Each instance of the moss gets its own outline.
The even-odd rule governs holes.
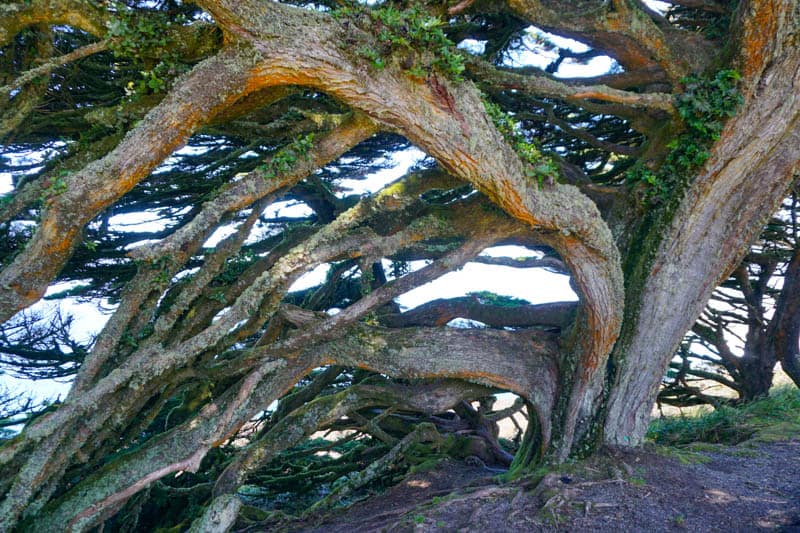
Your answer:
[[[436,458],[431,458],[412,466],[409,470],[410,473],[416,473],[427,472],[436,469],[439,465],[444,459],[444,457],[434,457]]]
[[[716,452],[720,451],[720,446],[715,444],[700,442],[692,443],[687,446],[687,449],[694,452]]]
[[[343,27],[348,29],[348,37],[343,41],[349,43],[348,48],[356,51],[358,56],[369,61],[372,68],[382,71],[390,62],[399,65],[411,76],[417,78],[426,78],[433,70],[459,80],[464,69],[464,59],[443,31],[444,21],[425,10],[423,6],[413,5],[404,10],[391,5],[379,6],[371,8],[362,5],[342,8],[332,12],[333,16],[342,22]],[[367,43],[362,37],[367,34],[373,35],[373,40]],[[353,26],[362,30],[362,35],[352,30]]]
[[[735,114],[743,99],[736,86],[740,76],[735,70],[721,70],[712,77],[690,76],[681,80],[686,90],[675,98],[675,106],[683,122],[684,132],[667,144],[670,150],[661,166],[656,171],[641,164],[637,165],[627,173],[626,178],[629,184],[645,184],[648,199],[655,201],[664,201],[675,195],[680,196],[687,187],[695,173],[709,158],[711,145],[720,138],[724,122]]]
[[[696,464],[702,464],[712,461],[711,457],[700,452],[691,450],[687,447],[665,446],[659,446],[654,446],[653,450],[660,455],[672,458],[685,465]]]
[[[274,179],[277,175],[289,172],[300,159],[310,160],[310,152],[313,147],[314,134],[312,133],[296,138],[290,143],[276,151],[272,156],[268,162],[258,167],[263,179],[268,180]]]
[[[668,143],[672,149],[659,169],[648,169],[640,164],[630,171],[627,178],[629,184],[644,183],[648,206],[639,205],[641,221],[625,240],[628,247],[623,265],[626,297],[622,330],[609,363],[608,382],[613,383],[616,369],[622,361],[630,342],[637,330],[639,312],[642,304],[641,296],[667,229],[675,216],[696,172],[706,160],[709,147],[719,137],[725,119],[733,116],[741,101],[741,96],[736,87],[737,72],[724,69],[711,78],[690,77],[683,80],[688,90],[677,98],[676,105],[684,122],[685,132]],[[630,215],[619,213],[622,220]]]
[[[744,449],[736,448],[728,451],[729,455],[736,457],[756,458],[762,455],[762,454],[756,451],[749,449]]]

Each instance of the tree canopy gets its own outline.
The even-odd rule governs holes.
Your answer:
[[[674,0],[662,12],[643,0],[358,1],[168,0],[28,0],[0,4],[2,169],[13,181],[0,206],[0,363],[32,378],[75,376],[68,397],[30,419],[20,434],[0,445],[0,529],[85,530],[104,523],[119,529],[167,527],[226,529],[253,518],[244,506],[256,494],[328,484],[330,493],[320,499],[306,490],[304,505],[333,506],[364,486],[390,482],[393,468],[438,454],[470,456],[517,472],[611,446],[641,445],[662,376],[679,346],[716,289],[732,272],[746,301],[731,304],[744,313],[770,292],[749,278],[782,266],[785,288],[797,274],[796,220],[782,228],[794,240],[775,257],[767,245],[743,257],[797,180],[800,145],[800,3],[780,0]],[[567,274],[579,300],[534,304],[513,296],[478,292],[403,309],[396,298],[470,262]],[[111,316],[94,339],[78,339],[69,315],[37,313],[41,299],[97,301]],[[412,146],[424,153],[392,182],[373,188],[369,177]],[[496,435],[497,420],[525,412],[528,426],[505,449]],[[710,324],[707,311],[694,330],[726,360],[717,336],[734,318]],[[797,363],[799,323],[781,325],[787,341],[770,357]],[[525,247],[520,257],[483,253],[498,244]],[[510,408],[493,408],[499,390],[520,397]],[[325,278],[296,291],[296,281],[322,270]],[[343,432],[335,443],[313,439],[319,430]],[[800,317],[793,298],[777,316]]]

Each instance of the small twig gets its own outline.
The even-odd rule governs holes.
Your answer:
[[[14,91],[19,89],[39,76],[47,75],[55,69],[66,64],[103,51],[108,50],[109,41],[105,40],[84,46],[66,54],[57,57],[39,66],[25,72],[9,84],[0,88],[0,97],[8,97]]]

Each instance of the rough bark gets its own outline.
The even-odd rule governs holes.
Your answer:
[[[628,319],[633,324],[617,347],[619,369],[609,402],[605,428],[605,441],[612,445],[630,446],[642,443],[661,376],[684,333],[698,316],[713,290],[733,269],[744,254],[746,245],[753,239],[769,215],[775,210],[792,180],[798,164],[797,154],[800,149],[800,99],[796,96],[800,88],[800,55],[795,44],[800,16],[795,6],[780,2],[752,1],[745,6],[743,66],[746,102],[736,117],[728,123],[705,169],[694,181],[668,227],[644,280],[628,280],[629,297],[638,301],[628,303]],[[681,310],[674,307],[674,302],[681,302]]]
[[[800,249],[795,251],[785,273],[782,293],[775,310],[774,327],[771,331],[775,354],[783,369],[798,387],[800,387]]]
[[[476,90],[468,84],[454,84],[433,74],[426,81],[414,80],[394,68],[364,76],[368,66],[357,59],[344,57],[335,45],[345,37],[340,26],[325,16],[276,4],[261,5],[244,2],[202,2],[218,20],[235,32],[235,37],[251,41],[261,56],[253,83],[260,87],[279,81],[321,88],[360,110],[388,129],[401,132],[437,160],[444,169],[474,185],[508,213],[538,230],[553,231],[547,242],[562,255],[582,293],[589,335],[580,350],[581,381],[588,381],[603,364],[619,331],[622,309],[622,276],[618,252],[610,232],[593,202],[570,185],[539,186],[526,180],[522,162],[491,124]],[[281,20],[280,32],[269,22]],[[315,24],[315,33],[306,31],[309,24]]]

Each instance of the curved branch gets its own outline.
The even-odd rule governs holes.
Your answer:
[[[0,88],[0,98],[6,97],[13,91],[20,88],[36,79],[37,77],[49,74],[57,68],[66,64],[106,50],[108,49],[109,41],[99,41],[79,48],[69,53],[56,57],[37,67],[31,69],[25,72],[9,84]]]
[[[588,334],[580,339],[579,356],[580,380],[586,380],[601,368],[618,334],[622,316],[623,288],[619,254],[612,235],[594,203],[573,186],[556,184],[543,186],[526,178],[524,164],[497,130],[484,110],[480,95],[471,84],[449,82],[432,73],[425,81],[409,77],[398,66],[365,75],[368,65],[363,59],[346,57],[338,46],[348,30],[327,15],[276,3],[248,1],[217,0],[202,2],[232,38],[250,41],[261,55],[253,82],[258,88],[279,82],[311,86],[323,90],[365,113],[390,130],[399,131],[434,158],[450,173],[470,182],[512,216],[534,228],[548,233],[547,244],[557,250],[569,267],[582,294]],[[311,35],[306,29],[311,22],[317,29]]]
[[[550,77],[543,73],[526,75],[498,68],[485,61],[475,58],[470,58],[467,64],[468,71],[479,77],[480,83],[503,89],[512,89],[543,97],[557,98],[579,104],[584,100],[589,99],[626,105],[635,108],[665,112],[671,115],[676,113],[671,95],[663,93],[638,93],[616,89],[605,85],[576,85],[568,84]]]
[[[574,302],[559,302],[531,305],[504,306],[484,304],[477,297],[469,296],[458,298],[433,300],[405,313],[383,317],[382,321],[389,327],[422,326],[443,326],[455,318],[475,320],[494,327],[521,327],[542,326],[561,327],[569,323],[578,305]]]
[[[5,321],[16,312],[32,304],[42,296],[49,282],[63,266],[80,240],[83,226],[112,203],[131,189],[199,127],[210,120],[218,111],[246,94],[249,77],[236,54],[229,51],[201,63],[193,69],[161,103],[148,113],[141,123],[108,155],[65,179],[67,189],[64,193],[49,197],[41,222],[27,247],[0,274],[0,321]]]
[[[663,71],[674,85],[692,70],[700,70],[712,60],[716,52],[710,43],[695,33],[670,27],[659,27],[646,12],[626,1],[604,2],[596,7],[564,10],[561,3],[550,0],[508,0],[507,4],[515,14],[545,29],[552,29],[561,35],[571,36],[607,53],[616,59],[628,70],[646,70],[656,67]]]
[[[94,35],[103,35],[106,31],[106,23],[110,17],[108,12],[102,7],[102,3],[95,2],[88,0],[32,0],[24,2],[4,3],[0,5],[0,46],[5,46],[18,33],[26,27],[37,24],[45,24],[49,25],[66,24],[82,30]]]

